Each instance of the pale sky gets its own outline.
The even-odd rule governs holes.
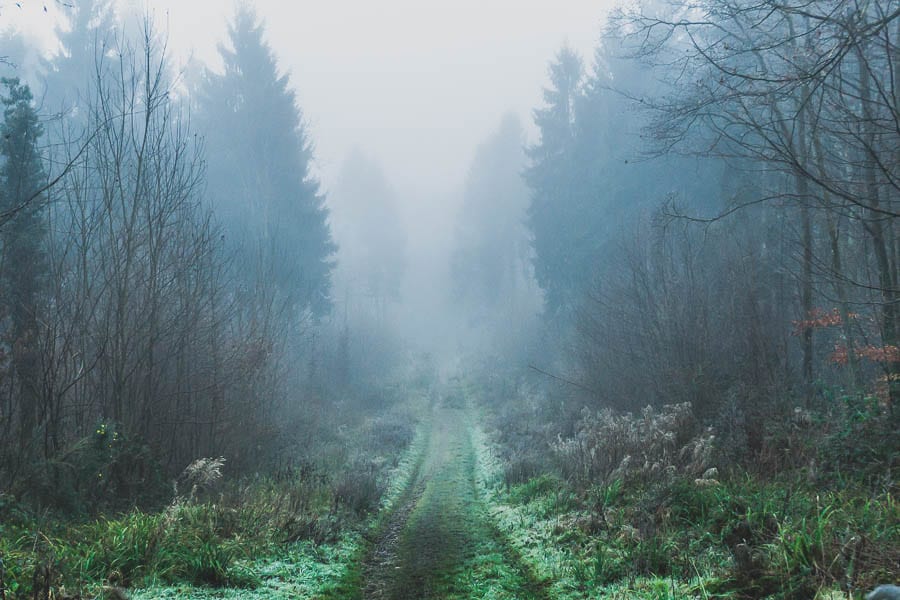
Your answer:
[[[382,163],[394,185],[441,192],[461,182],[476,145],[498,124],[504,111],[513,110],[530,123],[530,110],[539,104],[547,63],[557,48],[567,42],[589,55],[600,33],[605,0],[328,0],[310,1],[256,0],[258,13],[265,21],[268,40],[290,75],[316,142],[318,161],[326,182],[355,145]],[[208,58],[222,36],[229,3],[218,0],[154,0],[155,10],[168,11],[172,42],[180,48],[192,43],[198,57]]]
[[[531,121],[530,111],[540,103],[548,60],[566,42],[589,58],[601,29],[601,22],[611,0],[297,0],[256,0],[257,13],[264,19],[268,40],[284,69],[288,71],[316,143],[318,165],[326,185],[354,146],[379,160],[396,187],[441,195],[460,185],[476,145],[497,126],[505,110],[517,112],[527,126]],[[171,46],[181,58],[191,54],[204,61],[216,60],[216,44],[224,38],[226,21],[235,6],[230,0],[119,0],[127,5],[148,5],[169,28]],[[28,22],[30,30],[50,30],[52,19],[42,11],[45,3],[51,14],[78,0],[20,0],[21,8],[12,0],[0,0],[0,28],[14,21]]]

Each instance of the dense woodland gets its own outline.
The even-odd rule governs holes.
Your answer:
[[[563,46],[550,61],[541,104],[533,109],[533,129],[511,113],[477,149],[461,192],[447,267],[455,367],[482,391],[470,394],[489,415],[506,490],[556,477],[606,525],[622,485],[632,485],[636,498],[673,502],[681,481],[770,482],[824,493],[848,491],[846,522],[862,497],[882,511],[855,539],[835,531],[803,573],[788,570],[778,584],[798,598],[822,585],[867,585],[896,579],[898,572],[897,482],[900,412],[900,8],[893,0],[642,1],[614,11],[592,57]],[[291,80],[266,42],[264,24],[246,4],[236,9],[219,50],[222,67],[178,70],[151,19],[118,21],[112,0],[74,2],[55,57],[35,57],[19,31],[1,32],[3,122],[0,126],[0,503],[82,519],[138,506],[152,511],[171,501],[171,481],[198,458],[223,456],[233,477],[293,474],[327,467],[316,450],[332,446],[347,419],[381,415],[373,447],[402,449],[412,442],[412,424],[399,408],[406,388],[432,398],[428,380],[451,368],[401,339],[409,249],[394,190],[374,157],[350,155],[326,197],[315,174],[313,144]],[[775,535],[745,507],[748,535],[733,543],[722,529],[734,573],[730,588],[755,598],[772,593],[771,574],[749,539]],[[334,498],[363,513],[378,505],[377,467],[343,455],[341,476],[329,480]],[[640,560],[594,571],[595,580],[614,581],[634,572],[684,574],[641,546]],[[664,535],[659,522],[634,526],[642,540]],[[307,522],[293,538],[329,536]]]
[[[179,470],[196,457],[227,455],[235,464],[256,465],[279,443],[276,422],[297,416],[294,391],[309,388],[314,374],[296,359],[313,353],[309,333],[328,310],[334,250],[323,197],[310,170],[311,148],[287,78],[280,74],[254,14],[248,8],[237,12],[222,50],[223,73],[201,72],[179,83],[166,54],[165,38],[146,21],[142,31],[125,33],[115,22],[111,2],[78,3],[71,30],[63,33],[64,53],[42,67],[46,89],[39,110],[30,87],[18,78],[4,79],[3,214],[4,351],[2,431],[4,487],[62,503],[143,495],[148,479]],[[313,392],[302,392],[306,410],[316,402]],[[213,144],[228,151],[209,153],[203,149]]]

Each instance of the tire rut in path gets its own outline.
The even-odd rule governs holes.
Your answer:
[[[422,463],[403,499],[379,536],[363,565],[364,587],[363,598],[374,600],[383,600],[481,597],[490,591],[495,598],[546,598],[544,587],[535,581],[496,529],[478,495],[475,479],[475,458],[466,412],[460,409],[438,408],[433,413],[430,439]]]
[[[421,480],[418,476],[413,479],[410,487],[399,502],[399,506],[391,516],[366,559],[362,567],[364,585],[363,598],[388,598],[387,593],[392,587],[395,571],[399,568],[397,564],[397,547],[402,533],[406,526],[409,516],[417,504],[424,488]]]

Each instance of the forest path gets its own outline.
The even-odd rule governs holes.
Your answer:
[[[438,406],[433,410],[430,439],[422,465],[363,564],[363,597],[371,600],[484,598],[499,599],[541,599],[547,597],[544,586],[534,581],[515,553],[505,542],[494,525],[479,495],[475,478],[476,458],[471,436],[472,416],[464,407]]]

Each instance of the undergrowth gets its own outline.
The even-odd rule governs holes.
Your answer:
[[[796,420],[773,426],[765,440],[767,465],[724,461],[714,431],[693,421],[687,404],[632,415],[581,411],[567,435],[559,433],[560,424],[538,419],[528,426],[520,408],[511,408],[520,420],[512,421],[508,413],[478,421],[495,425],[489,435],[478,429],[475,436],[479,452],[479,485],[502,532],[559,598],[607,597],[616,598],[727,598],[803,600],[835,594],[859,598],[878,584],[895,582],[900,574],[900,505],[891,474],[897,463],[895,434],[881,435],[885,419],[874,414],[858,415],[840,427],[824,428],[815,415],[798,414]],[[777,451],[789,451],[776,465]],[[522,470],[520,464],[541,465]]]
[[[109,589],[148,588],[155,590],[149,597],[204,596],[203,589],[228,588],[239,597],[273,597],[272,581],[282,581],[298,562],[314,566],[321,575],[343,569],[357,554],[360,533],[391,497],[394,480],[403,473],[402,457],[414,439],[415,424],[408,410],[380,417],[358,419],[356,424],[339,426],[330,439],[324,437],[314,454],[297,458],[288,466],[266,475],[219,481],[220,469],[227,473],[222,459],[201,459],[192,464],[175,484],[175,497],[161,510],[136,509],[82,520],[46,511],[36,512],[9,496],[0,496],[0,585],[7,598],[94,597]],[[329,585],[327,580],[306,581],[311,590]],[[294,577],[296,587],[304,578]]]

